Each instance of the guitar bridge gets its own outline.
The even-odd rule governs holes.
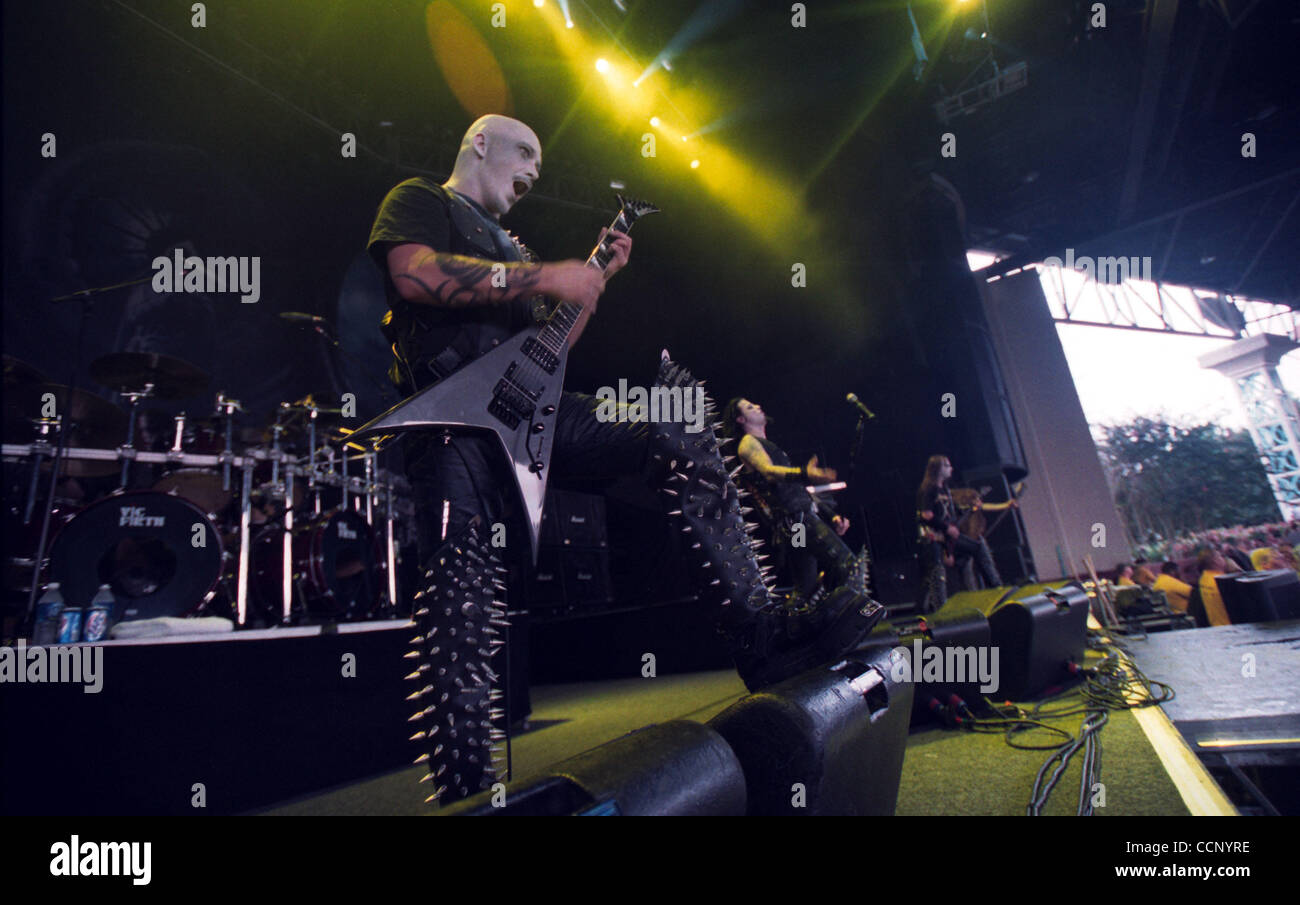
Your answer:
[[[502,378],[494,389],[492,402],[488,406],[488,412],[514,430],[523,420],[531,418],[535,410],[535,406],[527,394],[508,379]]]

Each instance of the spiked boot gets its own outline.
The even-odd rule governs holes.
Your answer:
[[[501,739],[505,737],[499,678],[488,663],[504,644],[501,632],[507,626],[504,577],[507,572],[480,531],[477,518],[457,538],[444,544],[425,564],[424,589],[415,595],[412,648],[406,655],[417,667],[406,678],[418,688],[406,698],[417,708],[409,719],[416,733],[410,737],[425,749],[415,763],[427,765],[427,772],[420,781],[432,787],[427,801],[451,802],[490,787],[497,780]]]
[[[669,514],[679,519],[690,557],[706,591],[719,599],[718,627],[729,644],[740,675],[751,691],[844,655],[864,639],[883,614],[883,607],[845,585],[823,600],[803,602],[791,608],[773,590],[767,555],[759,552],[760,544],[750,536],[757,526],[744,518],[753,510],[741,505],[741,495],[733,480],[740,467],[729,473],[727,463],[736,457],[723,457],[713,425],[692,433],[682,423],[660,422],[651,425],[652,458],[670,472],[663,490],[673,506]],[[694,393],[704,385],[664,355],[655,385]],[[707,417],[714,417],[714,403],[704,395]]]

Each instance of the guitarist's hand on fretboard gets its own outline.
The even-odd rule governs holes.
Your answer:
[[[605,287],[605,281],[601,272],[590,267],[584,262],[576,260],[569,260],[543,264],[543,277],[541,283],[544,294],[552,296],[560,301],[578,305],[590,313],[595,312],[599,298]]]
[[[608,256],[608,262],[604,267],[604,276],[607,280],[624,267],[629,261],[632,244],[631,238],[625,233],[615,231],[611,232],[608,228],[602,228],[598,242],[605,247],[601,258]]]

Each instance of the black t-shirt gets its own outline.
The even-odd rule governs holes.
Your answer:
[[[384,331],[402,364],[395,364],[391,376],[406,393],[430,383],[476,358],[519,330],[537,321],[546,311],[524,298],[499,305],[472,305],[453,308],[407,302],[399,297],[388,269],[387,254],[395,245],[418,243],[437,251],[494,261],[513,262],[531,259],[531,255],[479,205],[423,176],[401,182],[389,192],[379,208],[366,248],[382,271],[390,310],[383,322]]]
[[[956,507],[948,488],[937,486],[918,492],[917,503],[918,519],[936,531],[942,533],[951,525],[956,525],[958,520]],[[920,513],[924,511],[930,511],[932,515],[931,519],[924,519]]]
[[[802,480],[768,480],[758,475],[754,486],[775,510],[779,510],[782,514],[795,515],[807,512],[814,507],[814,499],[806,490]],[[791,468],[792,463],[788,455],[775,443],[765,438],[754,436],[755,440],[761,445],[774,465]]]

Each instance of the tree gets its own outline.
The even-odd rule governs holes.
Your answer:
[[[1125,518],[1134,541],[1143,544],[1222,526],[1262,524],[1282,519],[1258,453],[1248,433],[1226,429],[1215,424],[1178,425],[1161,418],[1140,417],[1127,424],[1101,426],[1105,440],[1097,447],[1112,486],[1116,505]]]

